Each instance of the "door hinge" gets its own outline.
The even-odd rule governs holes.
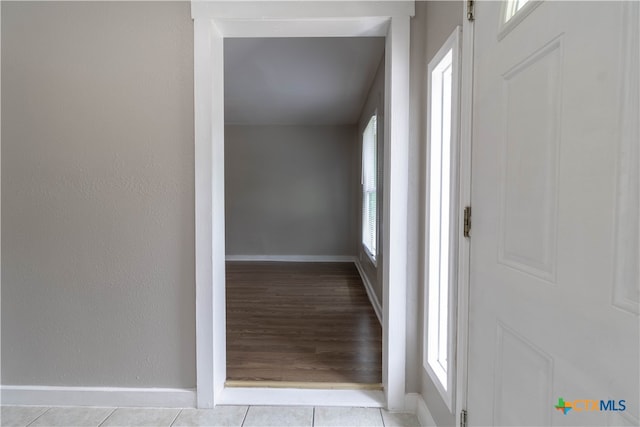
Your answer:
[[[462,410],[461,412],[460,421],[460,427],[467,427],[467,412],[466,410]]]
[[[467,19],[470,21],[474,21],[474,0],[467,0]]]
[[[464,237],[470,237],[471,221],[471,208],[472,207],[468,206],[464,208],[464,214],[463,233]]]

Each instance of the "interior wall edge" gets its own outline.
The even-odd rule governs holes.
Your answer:
[[[382,317],[382,307],[373,287],[373,286],[365,272],[358,258],[354,256],[354,263],[356,267],[364,285],[365,289],[375,313],[381,325],[383,324]]]

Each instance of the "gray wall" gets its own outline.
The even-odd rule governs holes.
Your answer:
[[[383,177],[384,155],[384,99],[385,77],[385,60],[383,55],[362,110],[358,125],[357,140],[357,159],[358,177],[356,198],[358,202],[357,225],[357,234],[355,241],[357,245],[358,257],[363,270],[373,288],[379,302],[383,307],[382,272],[382,266],[384,254],[381,242],[382,229],[383,197]],[[360,181],[362,146],[362,135],[366,126],[374,112],[377,112],[377,144],[378,166],[378,192],[377,201],[378,239],[376,263],[373,263],[364,248],[362,241],[362,189]]]
[[[358,172],[356,166],[356,126],[248,126],[226,125],[225,130],[225,191],[226,255],[323,255],[328,256],[355,255],[357,199]]]
[[[421,141],[426,141],[425,129],[428,110],[426,106],[427,74],[427,65],[454,30],[457,25],[462,25],[463,15],[463,1],[429,1],[427,2],[417,2],[425,34],[426,45],[424,62],[419,72],[423,74],[421,88],[414,86],[411,93],[421,92],[424,96],[422,103],[424,112],[421,116],[420,126],[422,134]],[[418,361],[421,374],[421,391],[436,422],[440,426],[448,426],[456,424],[454,417],[449,411],[435,386],[426,372],[422,367],[422,339],[424,335],[422,329],[422,314],[425,310],[423,303],[424,266],[421,261],[415,264],[418,268],[417,275],[419,284],[416,295],[419,306],[418,315],[414,320],[418,325],[419,348],[420,354]],[[426,145],[424,142],[417,147],[413,146],[415,157],[420,160],[418,165],[414,165],[418,179],[418,194],[414,196],[419,202],[418,206],[410,211],[419,212],[419,218],[426,218],[424,212],[426,189]],[[420,254],[418,260],[426,260],[422,245],[418,245],[416,252]],[[424,221],[419,221],[417,236],[424,236]]]
[[[1,154],[2,236],[2,384],[195,387],[195,331],[193,189],[193,89],[192,24],[188,2],[39,3],[2,1],[2,150]],[[462,2],[418,2],[411,26],[411,124],[409,173],[418,190],[409,196],[409,237],[407,327],[407,391],[422,391],[434,416],[443,425],[454,424],[436,390],[422,369],[422,255],[418,239],[423,230],[424,182],[426,64],[462,18]],[[357,253],[359,246],[359,175],[356,171],[354,231],[350,253]],[[360,153],[356,148],[354,156],[357,171]]]
[[[2,384],[190,388],[195,386],[195,296],[194,273],[193,31],[189,2],[71,2],[2,2],[2,73],[2,291],[1,296]]]

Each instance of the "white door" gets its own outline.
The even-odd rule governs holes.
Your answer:
[[[518,4],[480,1],[475,7],[474,95],[472,149],[472,210],[469,331],[468,425],[633,425],[638,423],[639,382],[638,245],[638,108],[639,86],[638,2],[529,2],[504,24]]]

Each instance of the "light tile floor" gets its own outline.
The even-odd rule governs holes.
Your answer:
[[[417,418],[411,414],[391,413],[383,409],[369,408],[335,407],[245,406],[219,406],[211,410],[184,409],[127,408],[43,407],[15,406],[1,406],[0,425],[18,427],[36,426],[43,427],[51,426],[84,427],[123,426],[140,427],[144,426],[157,427],[221,426],[234,427],[287,427],[291,426],[310,427],[354,427],[358,426],[369,427],[412,427],[419,426]]]

